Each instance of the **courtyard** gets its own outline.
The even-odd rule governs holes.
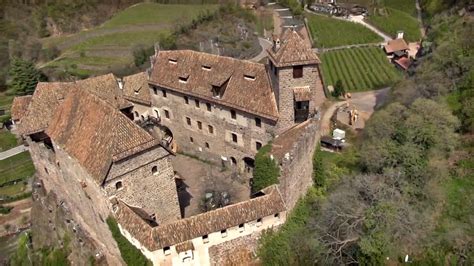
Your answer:
[[[171,160],[177,177],[178,195],[183,217],[189,217],[204,212],[203,205],[205,199],[206,193],[225,194],[230,199],[229,204],[232,204],[250,199],[250,188],[248,178],[244,175],[239,174],[235,169],[229,169],[207,162],[181,154],[176,154]]]

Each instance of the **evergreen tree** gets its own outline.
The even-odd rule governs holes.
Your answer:
[[[10,63],[9,74],[10,79],[9,88],[17,95],[25,95],[32,94],[34,91],[36,86],[39,81],[44,81],[45,79],[41,72],[35,68],[33,62],[25,60],[18,58],[13,58]]]

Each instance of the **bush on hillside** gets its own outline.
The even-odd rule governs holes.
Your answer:
[[[113,237],[117,243],[123,260],[124,260],[127,265],[151,265],[151,263],[141,252],[141,251],[131,244],[121,233],[117,223],[115,219],[109,216],[106,220]]]
[[[253,172],[252,189],[253,193],[257,192],[273,184],[277,184],[280,173],[280,169],[276,162],[276,160],[271,158],[269,154],[268,154],[271,149],[271,144],[267,144],[259,150],[255,157],[255,167]]]

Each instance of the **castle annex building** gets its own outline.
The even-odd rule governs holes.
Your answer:
[[[73,82],[39,83],[33,95],[15,98],[12,108],[12,117],[19,133],[29,145],[37,176],[46,192],[54,195],[69,206],[75,222],[86,232],[101,256],[110,264],[121,263],[118,250],[105,221],[110,214],[117,219],[122,234],[156,265],[204,265],[225,263],[218,257],[233,258],[238,241],[257,238],[262,230],[277,227],[284,223],[288,209],[292,207],[310,182],[302,182],[301,189],[292,188],[299,182],[282,176],[282,184],[269,186],[247,200],[188,217],[182,215],[175,174],[171,159],[177,152],[194,155],[231,169],[244,175],[249,182],[256,152],[278,135],[292,135],[287,133],[316,114],[325,97],[319,71],[319,58],[296,31],[289,30],[275,40],[269,54],[268,65],[191,51],[157,51],[151,59],[151,68],[146,72],[120,78],[110,74]]]

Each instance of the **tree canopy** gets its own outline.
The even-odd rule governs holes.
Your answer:
[[[25,95],[32,94],[34,91],[38,82],[40,81],[44,81],[45,79],[41,72],[35,68],[33,62],[21,59],[22,58],[13,58],[10,63],[9,74],[10,79],[9,88],[12,91],[17,95]]]

